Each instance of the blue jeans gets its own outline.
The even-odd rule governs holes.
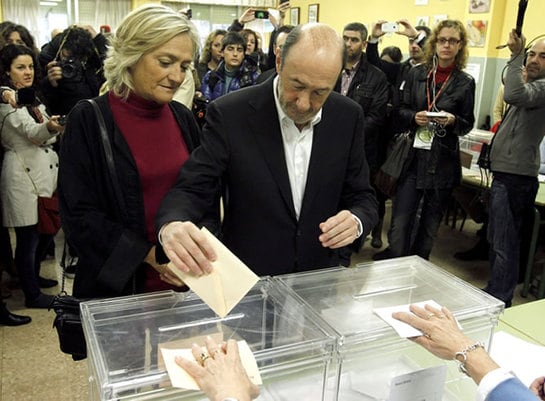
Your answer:
[[[393,257],[412,255],[417,255],[425,259],[429,258],[440,223],[452,192],[452,188],[430,189],[416,189],[416,171],[409,171],[405,180],[399,184],[393,204],[392,220],[389,235],[389,246]]]
[[[523,221],[533,209],[539,183],[537,178],[503,173],[495,173],[491,188],[490,199],[488,238],[490,245],[490,277],[487,285],[484,290],[495,297],[505,302],[507,307],[511,306],[511,302],[518,278],[519,272],[519,260]]]

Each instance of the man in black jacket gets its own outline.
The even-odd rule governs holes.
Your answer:
[[[379,68],[385,73],[391,88],[389,95],[388,108],[387,112],[388,118],[383,131],[384,149],[386,149],[391,139],[403,129],[397,125],[397,113],[400,107],[403,96],[403,91],[408,73],[415,66],[421,63],[424,56],[423,48],[425,43],[431,32],[429,28],[425,26],[420,26],[414,27],[406,20],[400,20],[396,22],[404,29],[394,33],[405,36],[409,39],[409,58],[401,63],[393,63],[382,60],[379,56],[378,47],[378,41],[385,33],[382,29],[382,23],[387,21],[381,20],[374,24],[367,45],[367,55],[369,63]],[[374,260],[379,260],[391,257],[390,249],[388,248],[383,251],[376,253],[373,257]],[[383,202],[381,202],[379,197],[379,212],[383,210]],[[379,223],[380,230],[382,228],[382,218]],[[378,197],[381,191],[377,191]],[[379,232],[377,228],[374,232]],[[379,245],[378,241],[375,245]]]
[[[82,27],[71,26],[54,38],[42,48],[39,56],[40,64],[47,73],[41,83],[41,89],[45,98],[44,102],[50,114],[66,115],[79,100],[96,97],[104,80],[102,72],[102,64],[106,51],[107,38],[100,33],[96,33],[91,26]]]
[[[361,106],[364,112],[365,120],[365,152],[369,166],[371,182],[375,181],[374,176],[384,160],[387,142],[381,138],[386,112],[386,108],[389,95],[389,85],[384,73],[374,66],[370,65],[364,52],[366,46],[367,30],[363,24],[356,22],[345,25],[343,32],[343,38],[346,50],[346,57],[343,68],[336,85],[335,90],[345,96],[349,97]],[[382,245],[381,236],[382,226],[380,222],[373,231],[373,237],[372,246],[380,248]],[[380,209],[380,205],[385,205],[379,198],[379,219],[384,215],[384,208]]]

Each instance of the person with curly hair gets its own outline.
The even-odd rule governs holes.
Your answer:
[[[414,135],[413,143],[404,166],[404,170],[398,182],[393,208],[391,229],[389,235],[390,257],[396,257],[410,255],[417,255],[428,260],[443,215],[450,199],[453,188],[461,183],[461,169],[458,137],[466,134],[474,127],[474,105],[475,81],[471,76],[463,71],[468,60],[467,37],[465,27],[460,21],[446,19],[437,24],[425,46],[425,57],[422,64],[411,69],[407,77],[399,117],[400,123]]]
[[[201,82],[208,71],[212,70],[216,70],[223,58],[222,51],[222,39],[228,31],[221,29],[216,29],[208,35],[200,57],[199,62],[197,65],[197,71],[199,79]]]

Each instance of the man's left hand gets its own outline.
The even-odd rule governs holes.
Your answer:
[[[321,242],[323,247],[334,249],[340,248],[352,244],[357,237],[358,229],[358,223],[350,211],[346,210],[342,210],[336,215],[331,217],[319,225],[322,233],[319,237],[319,241]]]

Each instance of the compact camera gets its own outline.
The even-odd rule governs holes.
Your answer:
[[[388,33],[391,32],[397,32],[399,28],[397,23],[393,22],[386,22],[381,25],[381,30]]]
[[[65,60],[59,61],[58,64],[61,68],[63,78],[68,79],[72,79],[76,78],[80,76],[83,70],[82,62],[74,58],[70,58]]]

